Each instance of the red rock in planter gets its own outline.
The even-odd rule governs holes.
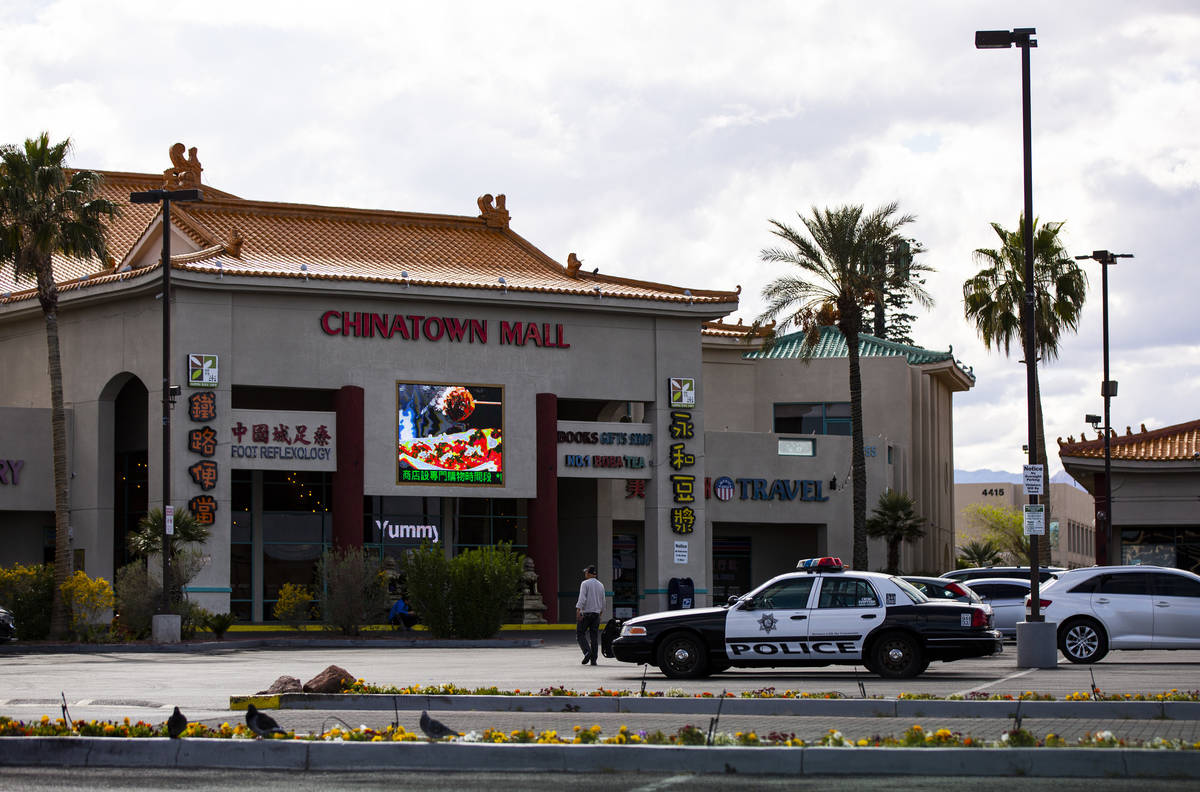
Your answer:
[[[331,665],[323,671],[303,685],[303,693],[337,693],[341,691],[344,682],[352,683],[355,679],[348,671],[335,665]]]

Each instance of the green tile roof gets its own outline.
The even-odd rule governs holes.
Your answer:
[[[859,334],[859,353],[861,357],[881,357],[904,356],[910,365],[919,365],[954,360],[952,348],[944,352],[934,351],[886,340],[867,334]],[[777,337],[770,349],[747,352],[743,357],[747,359],[804,359],[804,335],[801,331]],[[843,358],[848,356],[848,348],[845,337],[838,328],[831,326],[821,327],[820,339],[807,357],[814,358]],[[970,371],[959,364],[966,371]]]

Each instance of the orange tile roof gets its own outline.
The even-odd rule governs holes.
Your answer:
[[[1112,460],[1139,461],[1175,461],[1200,459],[1200,419],[1149,431],[1142,424],[1140,433],[1134,434],[1128,426],[1124,437],[1113,433],[1110,437],[1110,452]],[[1104,455],[1104,440],[1102,434],[1096,439],[1075,441],[1074,437],[1069,437],[1066,442],[1060,437],[1058,441],[1060,457],[1093,458],[1103,459]]]
[[[203,202],[172,204],[172,225],[187,235],[201,250],[172,257],[173,269],[236,276],[258,276],[399,283],[695,304],[735,305],[740,292],[693,289],[581,271],[576,260],[563,267],[506,226],[508,217],[480,201],[481,216],[457,216],[327,207],[246,200],[203,184]],[[123,204],[121,216],[109,225],[110,261],[106,267],[98,262],[58,259],[54,262],[56,279],[62,292],[142,275],[158,265],[135,271],[117,272],[148,246],[157,251],[160,242],[147,238],[161,206],[128,204],[129,192],[161,188],[161,175],[101,171],[104,177],[103,196]],[[13,283],[11,267],[0,271],[0,304],[33,298],[33,283]],[[496,204],[504,212],[501,198]]]
[[[719,321],[704,322],[702,326],[702,336],[712,337],[744,339],[757,338],[764,338],[770,335],[775,324],[774,319],[767,325],[756,328],[751,325],[745,325],[740,318],[737,324],[732,324]]]

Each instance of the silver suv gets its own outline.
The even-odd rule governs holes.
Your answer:
[[[1110,649],[1200,649],[1200,575],[1174,568],[1142,565],[1085,567],[1062,572],[1040,587],[1040,609],[1046,620],[1058,623],[1058,646],[1063,655],[1073,663],[1093,663],[1103,658]],[[1031,603],[1026,597],[1027,613]]]

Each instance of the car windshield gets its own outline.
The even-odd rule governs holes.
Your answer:
[[[897,577],[892,577],[888,579],[899,588],[907,596],[915,603],[927,602],[931,601],[927,596],[909,582]]]

